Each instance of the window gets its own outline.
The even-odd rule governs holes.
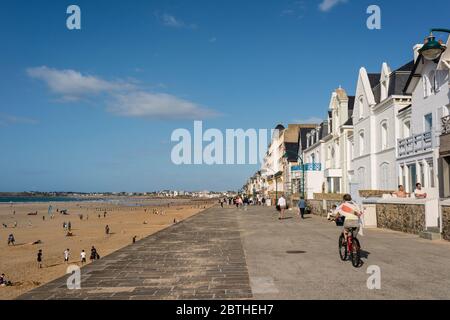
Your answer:
[[[359,134],[359,156],[362,156],[364,154],[365,150],[365,143],[364,139],[365,139],[364,135],[364,131],[361,131]]]
[[[362,119],[363,117],[363,97],[360,97],[359,100],[359,119]]]
[[[428,187],[427,182],[425,178],[425,167],[423,163],[421,163],[419,164],[420,172],[420,178],[419,182],[421,183],[423,187]]]
[[[358,174],[359,188],[361,190],[365,190],[366,186],[365,175],[365,169],[364,167],[360,167],[358,170]]]
[[[389,164],[387,163],[382,163],[380,167],[380,189],[383,190],[388,190],[389,188]]]
[[[408,182],[408,189],[406,189],[410,192],[412,192],[415,190],[415,186],[417,182],[416,167],[415,163],[407,166],[408,170],[409,181]]]
[[[403,124],[403,138],[406,138],[410,137],[411,133],[411,124],[409,119],[407,120],[405,120]]]
[[[427,162],[428,166],[429,183],[429,187],[431,188],[435,188],[434,170],[433,162],[432,160]]]
[[[388,130],[387,123],[385,120],[381,125],[381,150],[383,150],[387,149],[388,145]]]
[[[433,125],[432,115],[431,113],[424,115],[424,131],[427,132],[432,131]]]
[[[430,96],[432,92],[432,85],[430,76],[433,76],[430,74],[428,75],[424,75],[422,78],[424,94],[425,99],[426,98]]]

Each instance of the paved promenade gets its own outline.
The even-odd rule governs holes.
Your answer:
[[[246,210],[219,207],[206,210],[202,213],[120,250],[82,269],[82,289],[70,291],[66,287],[66,276],[23,295],[19,299],[352,299],[450,299],[450,242],[432,242],[420,239],[416,236],[383,230],[365,230],[365,236],[360,238],[364,253],[364,265],[358,269],[353,268],[350,262],[339,261],[337,241],[340,231],[335,225],[322,218],[311,216],[304,220],[297,218],[293,212],[288,213],[288,219],[281,221],[277,220],[276,212],[271,208],[251,207]],[[378,265],[381,270],[381,290],[368,290],[366,284],[369,274],[365,274],[370,265]]]

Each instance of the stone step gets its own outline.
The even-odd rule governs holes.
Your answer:
[[[437,232],[431,232],[427,230],[420,233],[419,236],[424,239],[431,240],[441,240],[442,238],[442,237],[441,233]]]
[[[438,227],[428,227],[426,231],[436,233],[440,233],[440,228]]]

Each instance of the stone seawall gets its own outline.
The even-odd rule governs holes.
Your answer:
[[[382,228],[414,234],[418,234],[425,230],[425,205],[415,204],[399,204],[379,203],[376,205],[377,217],[377,223],[379,228]]]
[[[442,206],[442,228],[443,226],[442,235],[443,239],[450,241],[450,206]]]

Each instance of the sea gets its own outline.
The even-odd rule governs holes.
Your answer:
[[[0,197],[0,203],[25,203],[46,202],[68,202],[93,201],[97,201],[101,199],[87,198],[65,197],[23,197],[17,196],[19,197]]]

